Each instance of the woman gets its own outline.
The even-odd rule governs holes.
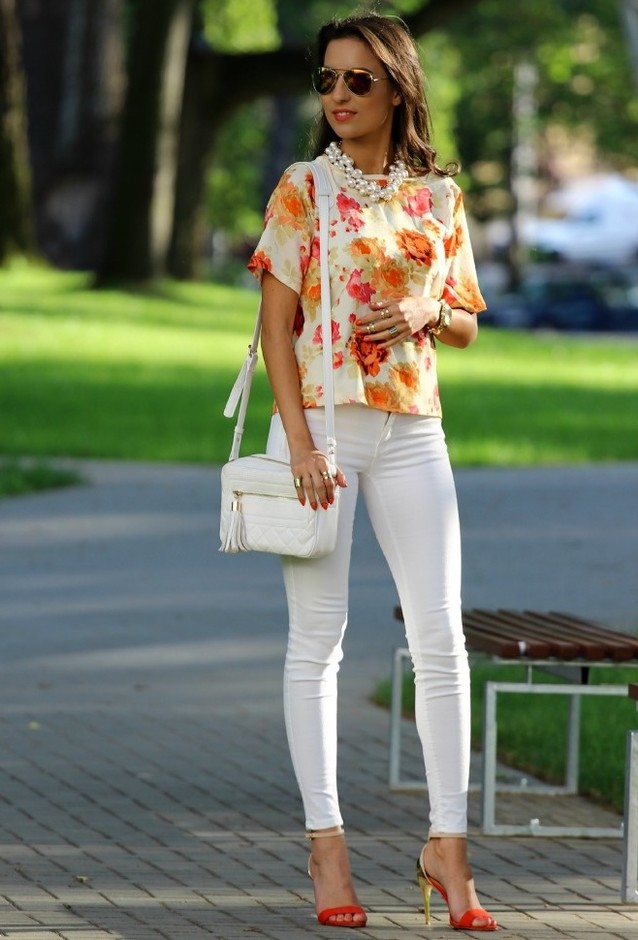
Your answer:
[[[485,308],[476,280],[460,192],[448,171],[436,167],[419,59],[411,37],[399,20],[370,14],[332,22],[320,30],[313,83],[322,104],[317,151],[330,174],[336,199],[329,226],[336,428],[339,468],[331,467],[324,451],[318,226],[311,173],[304,163],[291,166],[269,200],[264,233],[248,267],[261,279],[263,320],[262,350],[277,406],[269,437],[268,451],[288,457],[299,500],[320,511],[334,501],[336,486],[341,488],[338,546],[330,556],[313,560],[283,559],[290,623],[285,672],[285,718],[291,754],[303,801],[312,852],[309,863],[319,922],[336,927],[363,927],[367,921],[352,884],[336,784],[336,722],[337,678],[347,617],[348,572],[355,503],[360,489],[398,590],[415,671],[417,724],[424,754],[430,800],[430,833],[417,865],[429,923],[429,895],[434,887],[448,903],[451,926],[477,930],[496,930],[496,921],[479,906],[466,854],[467,798],[469,767],[469,671],[462,629],[460,599],[460,543],[455,491],[442,429],[436,373],[435,340],[462,349],[477,337],[476,313]]]

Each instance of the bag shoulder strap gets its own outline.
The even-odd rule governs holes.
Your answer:
[[[318,159],[307,164],[313,174],[315,185],[315,203],[319,211],[322,340],[325,416],[327,454],[331,464],[336,464],[336,448],[334,400],[331,300],[328,253],[330,210],[334,199],[329,177]],[[246,356],[224,409],[224,416],[232,417],[239,406],[229,460],[234,460],[239,456],[252,380],[258,361],[258,352],[262,321],[262,311],[260,303],[252,339]]]
[[[320,259],[322,340],[324,391],[324,409],[326,428],[326,445],[327,455],[331,464],[336,465],[336,444],[334,392],[334,376],[332,342],[332,313],[328,249],[331,205],[334,199],[329,177],[319,160],[316,159],[309,164],[315,180],[315,203],[319,208]]]

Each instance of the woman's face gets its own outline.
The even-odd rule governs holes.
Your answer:
[[[377,143],[381,139],[390,140],[394,109],[402,101],[383,65],[367,44],[361,40],[353,38],[331,40],[326,49],[323,66],[339,70],[356,68],[368,70],[376,78],[384,80],[374,82],[371,92],[365,96],[357,96],[348,89],[341,74],[331,92],[320,97],[326,119],[337,136],[344,141]]]

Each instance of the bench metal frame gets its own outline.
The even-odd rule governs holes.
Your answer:
[[[626,686],[608,685],[547,684],[528,682],[504,682],[486,681],[485,685],[483,741],[482,830],[487,835],[526,835],[577,837],[622,837],[622,827],[610,827],[543,825],[539,819],[530,819],[528,824],[500,824],[495,821],[495,794],[497,789],[501,792],[519,792],[549,795],[577,795],[580,765],[579,753],[581,718],[581,700],[583,695],[606,696],[626,696]],[[570,702],[567,730],[565,782],[561,785],[528,784],[523,787],[514,785],[496,785],[497,723],[497,696],[500,692],[538,695],[549,694],[570,696]]]
[[[624,818],[624,835],[623,858],[621,889],[621,901],[638,904],[638,731],[628,731],[626,743],[626,764]]]
[[[624,813],[624,834],[623,857],[621,885],[621,900],[626,903],[638,904],[638,731],[628,731],[626,737],[625,784]],[[631,684],[628,689],[630,697],[636,700],[638,709],[638,685]]]
[[[487,835],[521,835],[579,837],[623,837],[622,827],[616,828],[580,826],[543,826],[538,819],[531,819],[528,824],[514,825],[498,824],[495,819],[496,792],[509,792],[550,795],[577,794],[580,766],[579,755],[581,716],[581,700],[583,695],[606,696],[627,696],[627,685],[590,685],[583,683],[589,667],[614,665],[610,662],[561,664],[554,660],[511,660],[493,659],[496,665],[523,665],[527,667],[527,680],[520,682],[504,682],[486,681],[485,687],[483,733],[482,813],[482,832]],[[535,783],[497,784],[497,697],[500,692],[537,695],[548,694],[568,695],[570,699],[567,729],[566,758],[566,771],[564,783],[557,786]],[[402,688],[406,661],[410,662],[410,654],[407,648],[397,648],[394,653],[391,692],[389,786],[391,790],[422,791],[427,789],[425,782],[401,778],[401,752]],[[571,679],[570,683],[550,684],[533,682],[533,668],[540,668]],[[636,749],[638,754],[638,731],[636,737]],[[638,826],[635,838],[638,846]]]

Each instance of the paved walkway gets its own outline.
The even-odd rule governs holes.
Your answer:
[[[282,727],[280,673],[285,642],[284,603],[276,558],[218,556],[216,530],[218,483],[215,469],[99,463],[84,465],[90,486],[3,502],[0,512],[0,936],[23,940],[123,940],[260,937],[278,939],[332,935],[313,918],[300,804],[292,779]],[[457,474],[465,541],[465,603],[469,606],[527,606],[571,610],[631,629],[638,627],[638,465],[551,470],[464,470]],[[388,716],[366,700],[377,679],[389,674],[391,652],[403,639],[390,614],[395,595],[363,515],[356,528],[357,553],[352,579],[352,615],[341,682],[341,790],[361,899],[370,912],[369,926],[357,936],[385,940],[450,937],[442,905],[435,901],[435,924],[425,929],[412,869],[425,829],[425,796],[389,793],[386,787]],[[474,796],[471,810],[473,861],[482,898],[514,940],[638,938],[638,908],[619,903],[621,841],[481,837]],[[573,797],[541,804],[515,795],[500,805],[507,816],[573,819],[583,812],[593,823],[608,824],[609,814]]]

